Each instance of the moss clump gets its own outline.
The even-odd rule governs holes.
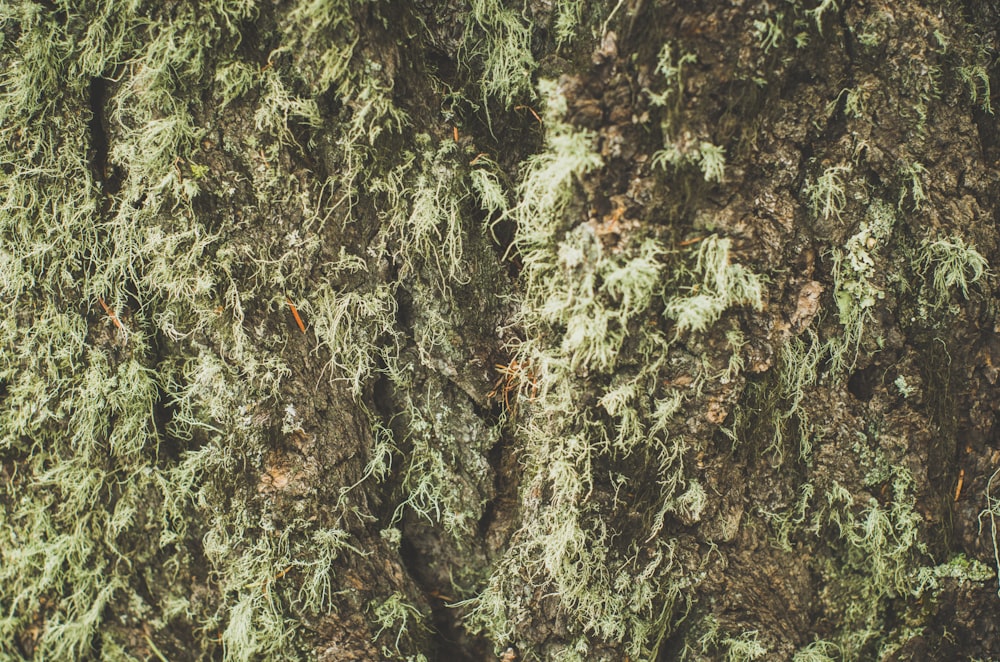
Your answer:
[[[704,332],[717,321],[723,312],[733,306],[746,305],[760,308],[763,302],[764,282],[762,278],[745,267],[730,260],[730,241],[713,235],[700,242],[697,252],[697,258],[693,268],[693,274],[699,281],[686,293],[670,297],[665,304],[665,314],[675,320],[678,334],[688,331],[695,333]]]

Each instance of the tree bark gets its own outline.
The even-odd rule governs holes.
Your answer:
[[[982,659],[1000,656],[996,627],[1000,340],[994,267],[1000,262],[1000,135],[994,114],[1000,11],[983,0],[644,1],[402,2],[348,0],[115,2],[16,1],[2,5],[0,284],[8,311],[0,323],[0,613],[0,648],[9,659],[192,660],[833,660]]]

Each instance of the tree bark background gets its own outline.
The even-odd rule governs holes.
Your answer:
[[[821,660],[998,658],[995,473],[1000,467],[997,290],[1000,134],[993,112],[1000,13],[991,1],[861,0],[543,2],[231,1],[16,2],[2,4],[0,282],[7,313],[0,322],[0,555],[0,650],[4,659]]]

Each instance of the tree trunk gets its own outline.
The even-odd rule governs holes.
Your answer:
[[[0,647],[5,659],[196,660],[885,660],[998,658],[996,551],[1000,342],[994,266],[1000,263],[1000,135],[991,104],[998,73],[1000,11],[988,0],[589,1],[183,0],[14,0],[2,5],[0,284],[9,311],[0,322],[0,532]]]

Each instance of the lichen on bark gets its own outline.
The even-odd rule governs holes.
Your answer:
[[[476,0],[466,3],[358,1],[111,3],[19,0],[0,7],[4,77],[0,87],[0,290],[10,306],[0,325],[0,648],[16,659],[847,659],[986,657],[1000,655],[991,622],[996,604],[996,306],[998,139],[991,93],[997,77],[997,10],[990,2],[787,0],[774,4]]]

